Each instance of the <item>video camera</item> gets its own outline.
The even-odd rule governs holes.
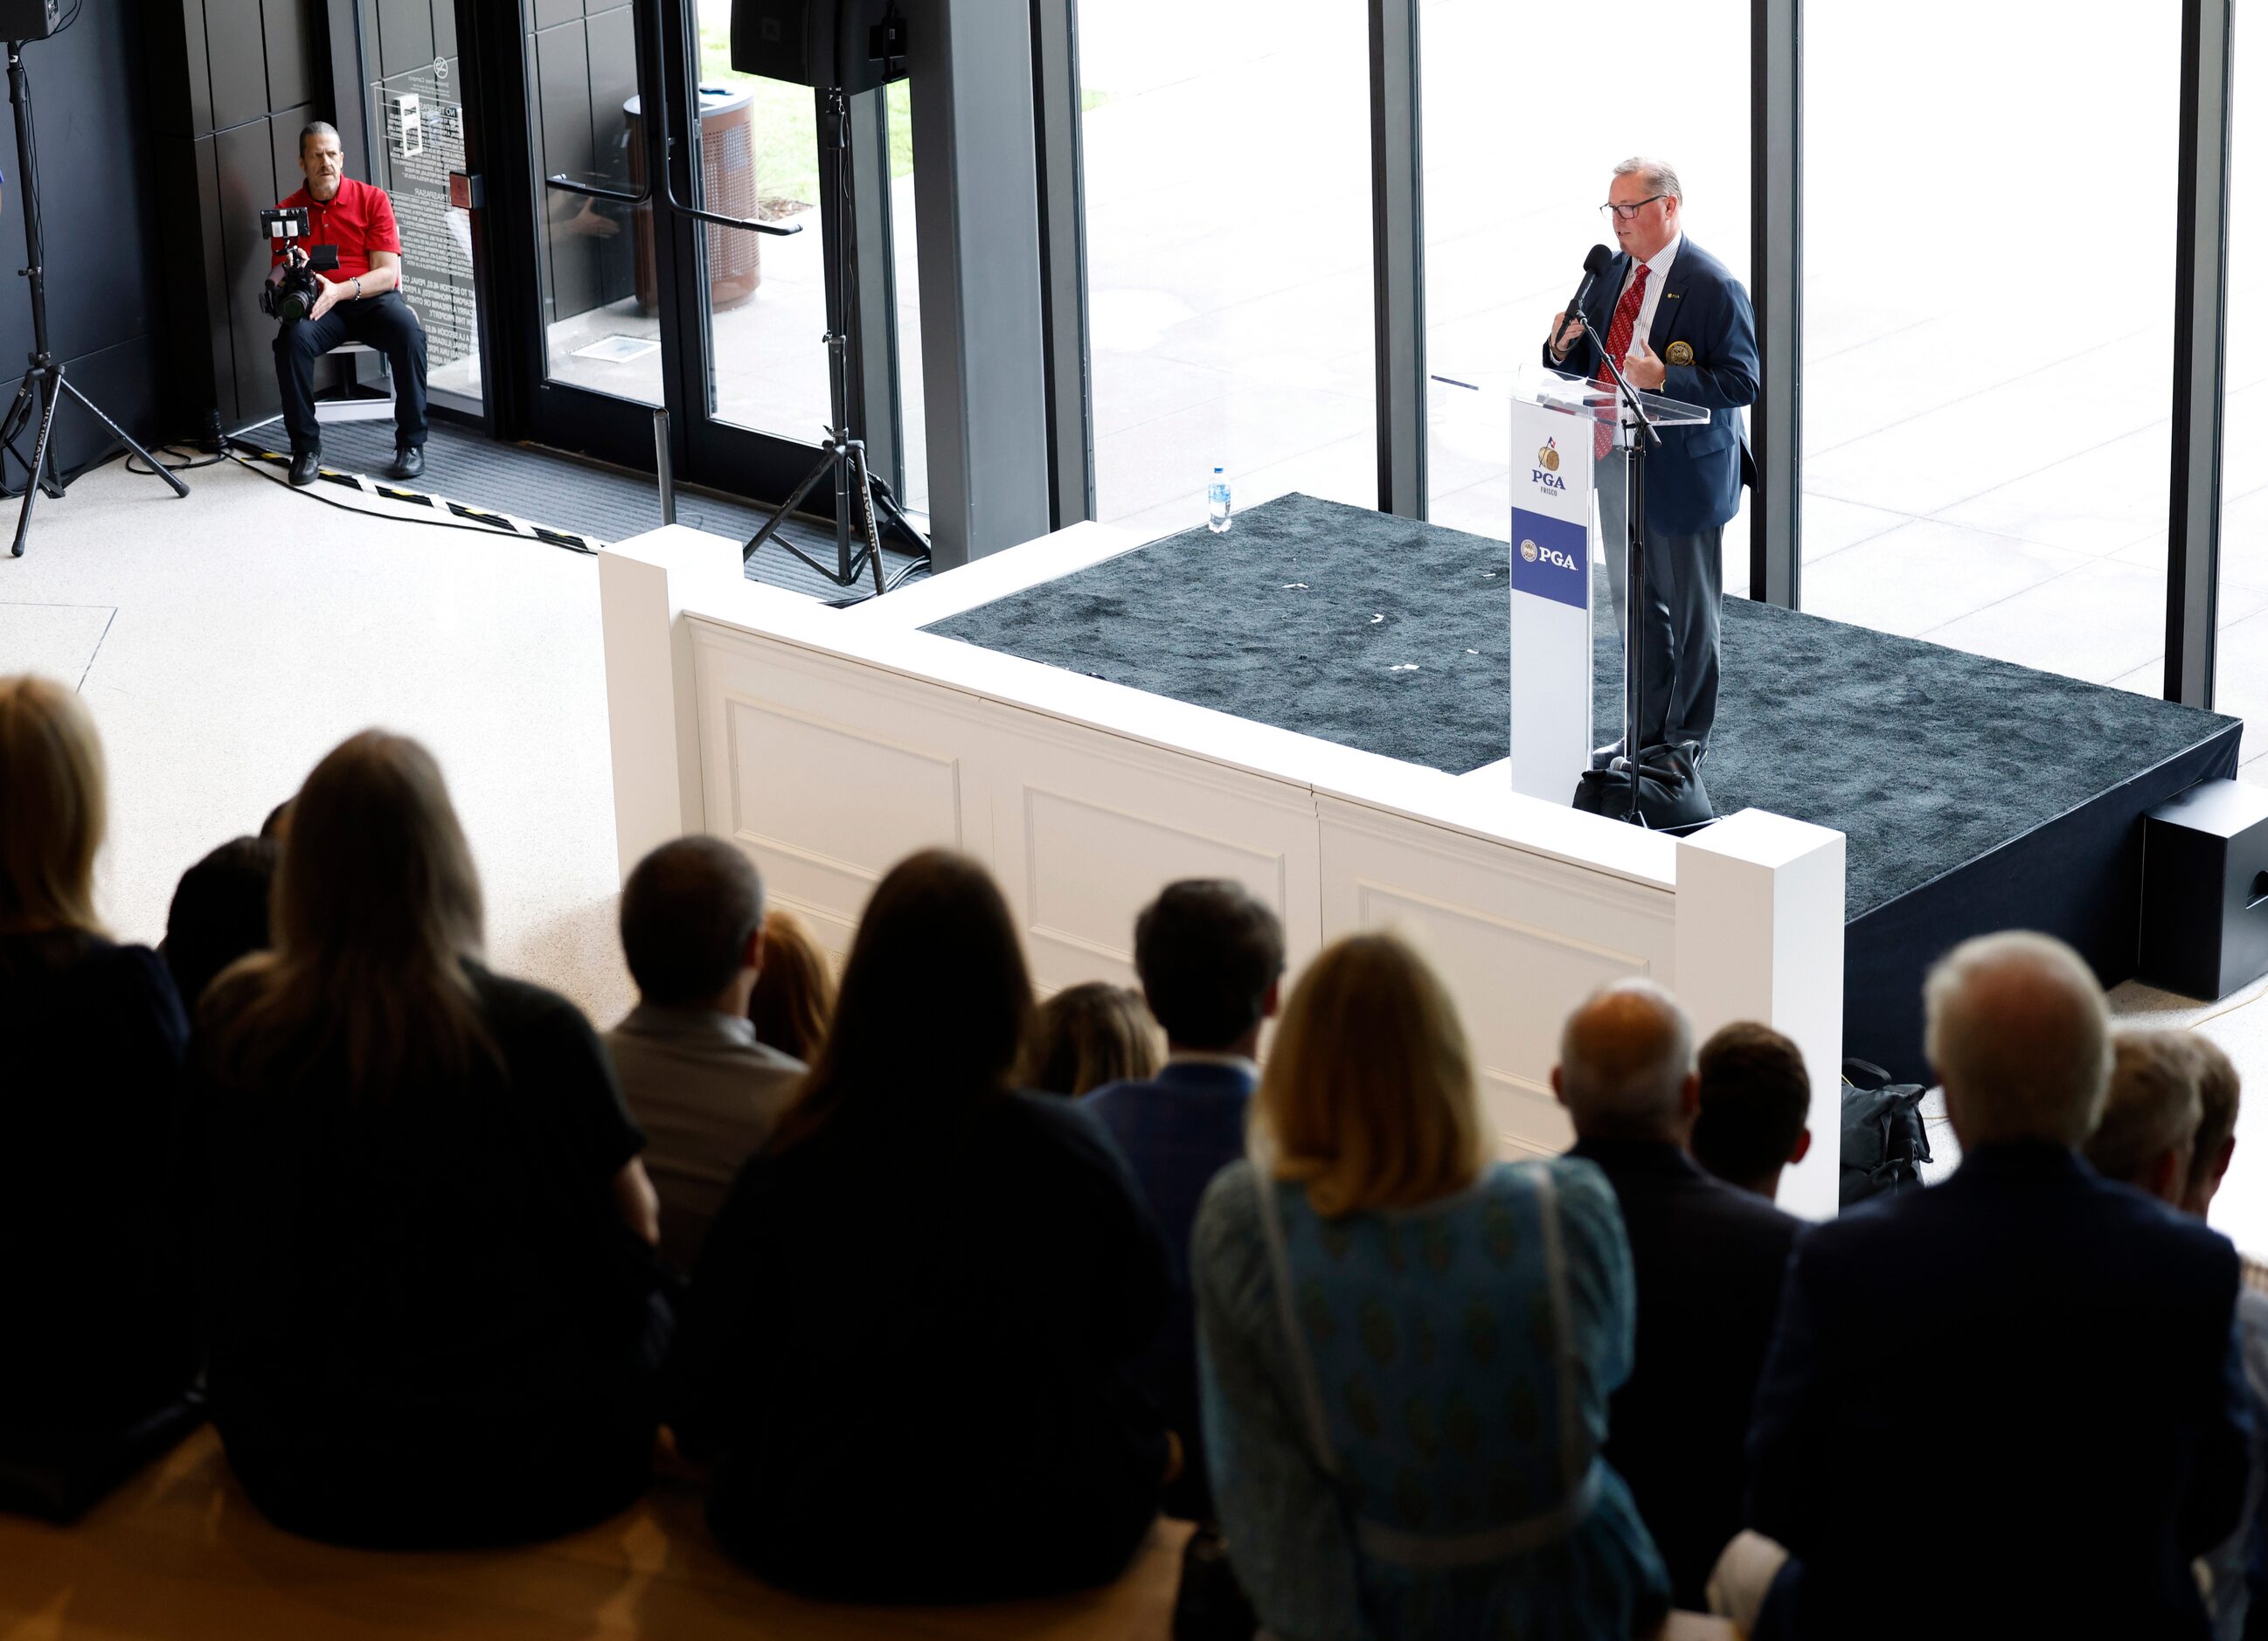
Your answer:
[[[273,247],[283,250],[286,259],[278,276],[262,285],[259,299],[262,311],[287,324],[306,318],[320,297],[321,283],[316,276],[320,271],[335,271],[338,266],[337,248],[335,245],[301,246],[310,232],[309,212],[306,207],[264,209],[261,213],[261,225]]]

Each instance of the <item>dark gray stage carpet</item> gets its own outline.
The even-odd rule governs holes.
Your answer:
[[[661,523],[658,487],[650,477],[591,465],[561,453],[492,441],[475,430],[438,419],[430,425],[425,475],[409,487],[611,544],[657,527]],[[394,427],[390,420],[335,423],[322,430],[325,464],[377,477],[394,459]],[[680,490],[676,497],[677,522],[716,534],[746,541],[761,526],[765,513],[751,505]],[[745,568],[747,578],[834,601],[855,601],[859,592],[838,588],[770,541]],[[798,518],[787,526],[788,539],[825,564],[836,562],[831,526]],[[280,418],[248,430],[237,437],[281,451],[290,448]],[[886,548],[886,572],[895,574],[908,560]]]
[[[1198,528],[934,625],[941,634],[1366,750],[1461,774],[1506,756],[1509,678],[1506,544],[1298,495],[1243,512],[1226,538]],[[2231,718],[1735,598],[1724,605],[1722,699],[1705,780],[1720,814],[1752,806],[1837,828],[1848,837],[1846,916],[1852,920],[2056,819],[2228,729]],[[1601,621],[1594,673],[1600,740],[1611,739],[1620,714],[1621,664],[1610,622]]]

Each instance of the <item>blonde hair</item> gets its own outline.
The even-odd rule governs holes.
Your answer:
[[[749,999],[748,1015],[759,1041],[807,1063],[815,1057],[829,1028],[836,1004],[836,980],[828,955],[801,921],[784,909],[770,909],[763,916],[763,959]]]
[[[294,800],[273,891],[273,950],[242,960],[209,988],[200,1017],[210,1029],[215,1067],[224,1077],[250,1082],[301,1075],[337,1060],[354,1093],[380,1098],[408,1079],[463,1078],[481,1061],[501,1063],[479,1016],[464,961],[480,950],[482,911],[478,878],[437,762],[419,742],[372,729],[345,740],[318,764]]]
[[[1128,988],[1102,982],[1082,982],[1057,992],[1035,1008],[1015,1081],[1023,1088],[1076,1097],[1110,1082],[1153,1078],[1160,1065],[1159,1029],[1140,994]]]
[[[1493,1149],[1480,1112],[1469,1049],[1454,1006],[1440,980],[1410,946],[1392,933],[1366,933],[1346,938],[1324,949],[1299,978],[1280,1019],[1256,1100],[1256,1118],[1272,1150],[1270,1165],[1277,1177],[1301,1182],[1316,1213],[1330,1218],[1364,1211],[1415,1207],[1470,1186],[1489,1161]]]
[[[101,744],[91,715],[75,691],[40,675],[0,677],[0,933],[36,933],[63,929],[100,930],[93,910],[93,866],[107,829],[107,779]]]

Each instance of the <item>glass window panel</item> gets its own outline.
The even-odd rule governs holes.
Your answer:
[[[2143,0],[2115,18],[2047,27],[2031,8],[1917,0],[1889,27],[1865,7],[1806,8],[1803,604],[1816,613],[2092,681],[2157,693],[2162,666],[2180,4]]]
[[[553,176],[633,193],[640,185],[633,24],[630,8],[537,26],[547,8],[522,4],[530,92],[528,100],[547,375],[551,379],[650,405],[662,402],[662,363],[652,269],[650,210],[571,193],[548,185]]]
[[[1583,55],[1535,50],[1535,41],[1565,33],[1569,14],[1529,0],[1421,0],[1427,369],[1451,377],[1535,367],[1550,320],[1574,291],[1589,247],[1613,241],[1612,225],[1599,215],[1616,162],[1639,153],[1673,164],[1684,188],[1683,230],[1748,283],[1750,258],[1749,48],[1746,13],[1668,0],[1602,0],[1582,10],[1580,32],[1600,73],[1586,72]],[[1503,416],[1476,418],[1463,394],[1429,385],[1429,513],[1434,521],[1501,539],[1509,532],[1508,455]],[[1724,531],[1727,592],[1748,586],[1747,506]]]
[[[710,350],[710,411],[718,421],[817,445],[831,413],[825,333],[824,239],[821,231],[818,127],[814,93],[810,87],[735,72],[731,66],[731,0],[697,0],[702,115],[701,202],[704,209],[803,226],[794,237],[760,235],[711,225],[702,227]]]
[[[2259,32],[2260,14],[2240,5],[2232,88],[2233,118],[2229,217],[2230,256],[2224,375],[2225,423],[2221,453],[2220,620],[2214,699],[2218,710],[2246,719],[2240,778],[2268,784],[2268,111],[2246,104],[2248,88],[2268,93],[2268,69],[2257,60],[2268,49],[2268,35]]]
[[[1187,0],[1081,0],[1078,12],[1098,517],[1157,536],[1202,521],[1211,467],[1224,465],[1240,509],[1293,489],[1370,507],[1377,504],[1366,18],[1365,0],[1318,0],[1293,9]]]

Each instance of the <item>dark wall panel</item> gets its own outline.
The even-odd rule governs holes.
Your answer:
[[[318,116],[313,103],[305,103],[296,107],[279,110],[269,121],[273,151],[273,173],[277,201],[305,186],[305,176],[298,166],[298,145],[299,133]]]
[[[308,14],[307,0],[261,0],[268,77],[267,109],[279,109],[313,101],[318,79],[315,56],[318,21]]]
[[[262,117],[270,110],[261,0],[204,0],[204,36],[211,82],[211,115],[215,129],[239,125]]]
[[[270,266],[265,243],[259,232],[258,212],[277,200],[272,121],[263,120],[218,133],[216,137],[228,307],[236,340],[232,364],[239,423],[271,413],[279,406],[270,349],[276,322],[259,311],[258,294]]]
[[[431,0],[375,0],[379,39],[375,43],[380,77],[391,77],[433,62],[436,53]],[[496,4],[499,0],[484,0]]]

